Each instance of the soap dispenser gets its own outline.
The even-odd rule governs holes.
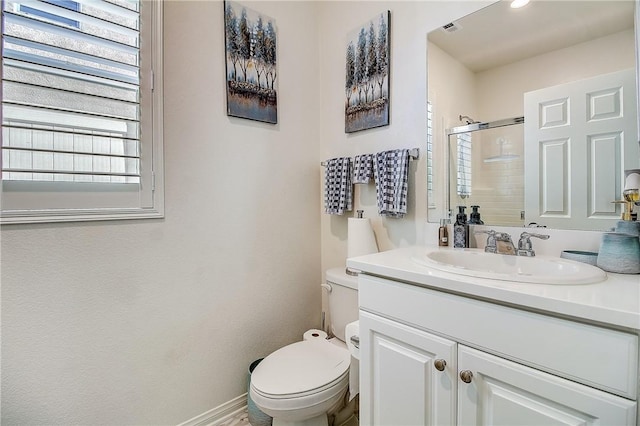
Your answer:
[[[458,206],[459,211],[456,217],[456,221],[453,227],[453,233],[454,241],[453,248],[465,248],[469,247],[469,226],[467,222],[467,216],[465,212],[466,206]]]
[[[475,205],[471,207],[473,211],[470,214],[469,224],[482,225],[485,223],[481,220],[481,217],[479,211],[479,206]]]
[[[448,233],[447,224],[451,222],[450,221],[449,219],[441,219],[440,222],[439,232],[438,245],[441,246],[445,246],[445,247],[449,245],[448,238]]]

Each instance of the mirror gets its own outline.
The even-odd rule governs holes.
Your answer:
[[[601,230],[610,229],[621,216],[621,206],[610,202],[622,197],[624,170],[640,168],[637,127],[636,40],[634,29],[634,1],[553,1],[533,0],[522,9],[511,9],[509,2],[502,0],[435,30],[428,34],[428,216],[429,222],[437,222],[458,205],[466,205],[469,214],[472,205],[479,205],[484,224],[496,226],[525,226],[532,222],[551,228]],[[575,134],[578,118],[587,114],[576,107],[583,99],[589,99],[583,108],[606,108],[609,114],[624,112],[628,126],[623,130],[600,129],[594,134]],[[604,75],[613,76],[620,72],[631,76],[631,85],[613,94],[579,86]],[[576,85],[585,91],[575,99],[566,96]],[[492,127],[487,124],[508,122],[525,116],[525,122]],[[546,125],[555,132],[536,134],[536,128],[544,129]],[[575,148],[578,140],[586,141],[579,150]],[[467,160],[462,154],[467,146],[470,150]],[[585,215],[590,220],[577,220],[578,215]],[[571,175],[580,168],[583,174]],[[588,93],[599,93],[603,96],[592,96]],[[554,102],[566,98],[566,102]]]

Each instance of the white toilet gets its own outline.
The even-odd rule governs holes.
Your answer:
[[[328,426],[328,414],[340,408],[343,404],[349,381],[350,353],[345,343],[345,328],[347,324],[358,319],[357,277],[346,275],[344,268],[336,268],[326,271],[329,313],[331,326],[330,330],[335,337],[330,339],[312,339],[291,344],[279,349],[262,360],[252,373],[250,389],[250,396],[257,407],[273,418],[273,426]]]

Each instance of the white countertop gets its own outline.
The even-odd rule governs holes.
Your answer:
[[[532,284],[463,276],[440,271],[418,263],[411,258],[420,258],[431,250],[455,250],[451,248],[431,247],[409,247],[347,259],[347,266],[370,274],[406,282],[411,284],[507,304],[525,307],[531,309],[613,326],[640,331],[640,275],[631,275],[608,273],[605,281],[593,284],[564,285]]]

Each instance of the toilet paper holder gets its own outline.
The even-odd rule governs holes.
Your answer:
[[[350,337],[350,341],[352,342],[355,347],[359,349],[360,339],[359,341],[359,336],[354,335]]]

